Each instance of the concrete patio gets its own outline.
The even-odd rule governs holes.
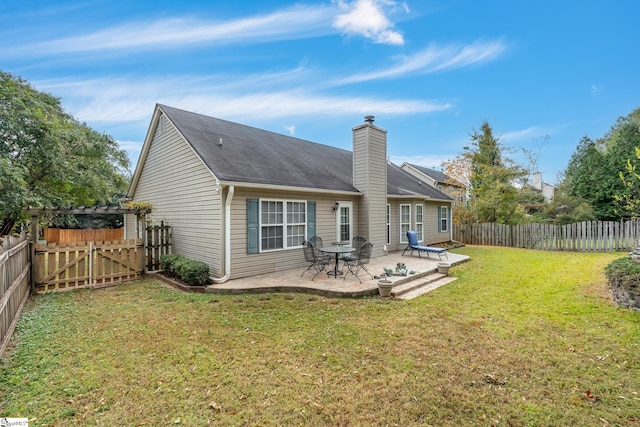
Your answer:
[[[362,297],[378,295],[377,279],[373,279],[363,271],[360,275],[361,283],[352,275],[333,277],[323,272],[319,274],[312,280],[314,274],[311,270],[300,276],[307,266],[299,268],[232,280],[222,284],[214,284],[207,286],[206,293],[230,294],[281,292],[299,292],[319,295],[327,297]],[[469,260],[468,256],[448,252],[448,259],[444,258],[440,260],[437,255],[432,255],[429,259],[425,254],[420,258],[417,254],[411,255],[407,252],[404,257],[401,250],[381,257],[372,258],[366,266],[369,272],[375,276],[383,275],[384,267],[395,269],[396,263],[404,263],[409,272],[416,272],[405,276],[393,276],[389,278],[394,284],[394,291],[411,286],[418,288],[422,285],[424,292],[415,289],[414,294],[421,294],[456,279],[437,273],[437,265],[440,261],[449,263],[455,272],[455,266]],[[340,262],[339,268],[343,266]]]

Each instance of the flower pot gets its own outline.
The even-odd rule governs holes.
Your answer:
[[[437,264],[437,267],[438,273],[445,274],[449,275],[448,274],[449,270],[451,266],[449,263],[441,262]]]
[[[386,280],[380,280],[377,282],[379,289],[379,293],[381,297],[390,297],[392,292],[393,284],[393,282]]]

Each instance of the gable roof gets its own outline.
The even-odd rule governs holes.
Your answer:
[[[352,167],[351,152],[264,130],[162,105],[158,105],[161,110],[182,135],[219,181],[277,185],[321,189],[358,192],[353,186],[351,175],[344,172]]]
[[[444,172],[429,168],[408,163],[404,163],[407,165],[421,173],[432,179],[437,183],[440,183],[455,186],[464,187],[464,185],[455,179],[444,173]]]
[[[353,185],[353,152],[296,138],[159,104],[156,106],[175,127],[215,177],[222,182],[235,183],[259,184],[321,190],[360,193]],[[419,180],[392,163],[387,163],[387,191],[389,196],[419,196],[442,200],[452,200],[449,196],[428,185],[420,185]]]

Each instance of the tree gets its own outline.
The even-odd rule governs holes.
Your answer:
[[[565,177],[568,187],[568,194],[586,201],[592,205],[596,217],[602,219],[610,219],[614,216],[613,205],[613,194],[611,190],[615,183],[616,176],[611,177],[607,176],[606,165],[606,155],[601,141],[594,141],[585,136],[579,143],[569,162],[565,173]]]
[[[81,123],[64,111],[58,99],[48,94],[37,91],[22,79],[0,71],[0,195],[0,235],[7,234],[12,231],[16,223],[21,217],[22,208],[28,205],[35,206],[89,206],[99,203],[105,205],[114,203],[119,195],[125,195],[129,173],[129,161],[126,154],[110,136],[98,132]]]
[[[592,206],[585,200],[569,194],[567,181],[564,176],[559,182],[556,188],[553,202],[545,206],[545,208],[538,216],[542,222],[550,222],[557,225],[561,225],[584,221],[591,221],[596,219]]]
[[[619,174],[621,180],[627,189],[628,193],[616,197],[616,199],[621,205],[626,213],[631,217],[636,218],[640,217],[640,171],[637,164],[637,160],[640,160],[640,147],[635,147],[635,162],[628,158],[627,163],[624,171]]]
[[[637,109],[627,116],[619,118],[616,123],[604,137],[594,141],[585,136],[580,142],[570,160],[565,173],[568,186],[568,194],[586,201],[592,206],[597,219],[602,220],[617,220],[627,217],[637,216],[639,212],[633,206],[633,200],[640,197],[640,186],[633,180],[623,180],[619,177],[629,174],[640,164],[640,160],[636,157],[635,148],[640,146],[640,109]]]
[[[453,161],[445,163],[446,173],[459,180],[469,185],[469,202],[467,206],[460,206],[454,214],[458,221],[467,222],[495,222],[507,224],[518,223],[523,219],[524,212],[520,206],[518,197],[519,191],[513,184],[517,180],[528,174],[525,168],[517,164],[510,159],[503,156],[504,147],[493,134],[493,130],[488,122],[484,120],[479,130],[475,130],[470,136],[472,143],[472,148],[466,147]]]

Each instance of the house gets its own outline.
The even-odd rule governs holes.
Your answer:
[[[532,182],[529,187],[542,194],[545,199],[546,203],[552,203],[554,198],[555,186],[542,181],[542,174],[539,172],[534,172]]]
[[[421,243],[433,244],[451,241],[451,198],[434,187],[422,182],[387,160],[387,131],[374,125],[374,118],[367,115],[365,123],[352,128],[353,152],[162,105],[156,105],[128,193],[128,199],[152,202],[152,222],[164,221],[172,226],[172,248],[175,253],[208,263],[214,282],[306,266],[301,244],[316,234],[326,242],[351,240],[355,235],[364,235],[373,245],[372,258],[406,248],[406,230],[417,230]],[[137,225],[133,218],[127,218],[125,228],[126,238],[137,237]]]
[[[401,166],[401,168],[424,182],[437,188],[452,197],[455,202],[465,203],[467,199],[467,190],[465,185],[441,171],[405,162]]]

